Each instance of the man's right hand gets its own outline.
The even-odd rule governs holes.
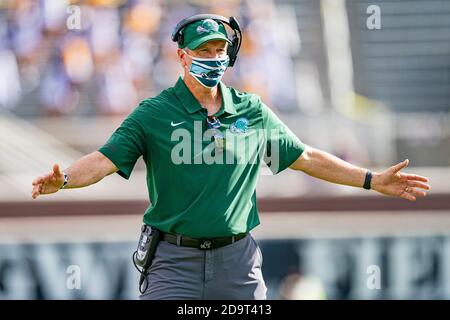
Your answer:
[[[54,164],[53,171],[37,178],[32,182],[33,188],[31,195],[33,199],[37,198],[40,194],[49,194],[57,192],[62,186],[64,182],[64,177],[60,169],[58,164]]]

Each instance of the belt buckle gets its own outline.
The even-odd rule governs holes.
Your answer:
[[[213,241],[210,239],[201,239],[201,242],[199,246],[200,249],[205,250],[212,249],[213,247]]]

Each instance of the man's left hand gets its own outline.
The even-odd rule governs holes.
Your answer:
[[[371,187],[374,190],[383,194],[400,197],[411,201],[415,201],[417,197],[421,197],[426,196],[426,192],[418,189],[431,190],[430,184],[425,183],[429,181],[428,178],[419,175],[402,173],[400,171],[408,166],[409,162],[408,159],[400,163],[399,163],[380,173],[374,173],[372,178]]]

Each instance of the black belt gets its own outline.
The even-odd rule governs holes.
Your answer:
[[[168,233],[162,233],[162,240],[180,246],[192,247],[204,250],[219,248],[233,243],[242,239],[248,234],[244,233],[227,237],[211,238],[203,239],[191,238],[183,236],[178,234]]]

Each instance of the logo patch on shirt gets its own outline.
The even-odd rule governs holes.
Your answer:
[[[172,120],[171,125],[173,127],[178,126],[179,125],[185,122],[185,121],[180,122],[176,123],[175,124]]]
[[[243,117],[239,118],[235,121],[235,122],[231,124],[229,129],[232,133],[236,134],[245,133],[248,131],[248,126],[249,122],[247,118]]]

